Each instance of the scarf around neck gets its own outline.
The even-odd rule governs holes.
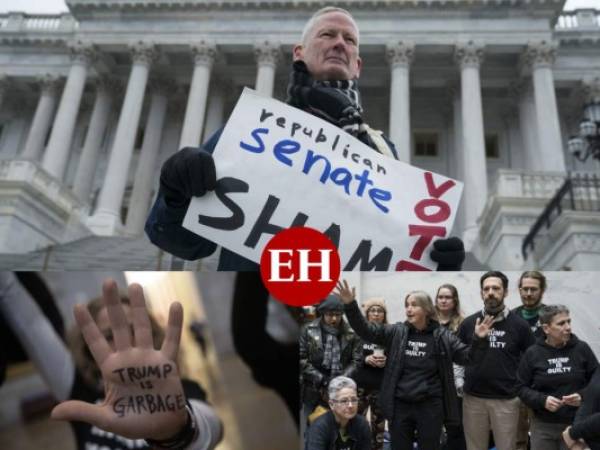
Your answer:
[[[287,90],[287,103],[330,122],[356,137],[365,132],[361,129],[363,109],[361,103],[357,80],[332,80],[322,81],[313,79],[303,61],[294,61]]]
[[[340,329],[338,328],[329,326],[322,322],[321,326],[324,336],[324,347],[323,368],[330,370],[331,378],[342,372],[341,361],[341,349],[338,337],[340,333]]]

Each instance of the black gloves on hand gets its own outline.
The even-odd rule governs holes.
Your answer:
[[[434,242],[430,255],[432,260],[438,263],[437,271],[460,271],[462,268],[462,264],[465,259],[465,253],[463,241],[457,237],[452,237],[447,239],[440,239]]]
[[[212,155],[206,151],[199,148],[185,147],[170,157],[163,165],[161,170],[160,183],[161,189],[168,204],[172,206],[184,206],[192,196],[203,196],[207,191],[214,190],[216,186],[216,173],[214,161]]]

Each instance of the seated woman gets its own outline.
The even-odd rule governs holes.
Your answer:
[[[519,396],[523,402],[533,410],[533,416],[530,428],[532,450],[563,450],[567,448],[564,443],[561,435],[566,426],[572,423],[578,408],[581,404],[581,390],[589,383],[598,364],[596,357],[588,344],[578,339],[571,331],[571,321],[568,309],[562,305],[547,305],[540,309],[539,320],[545,336],[527,349],[520,362],[518,373],[518,379],[521,384]]]
[[[306,450],[371,450],[371,439],[368,421],[361,415],[357,415],[358,404],[357,385],[351,378],[339,376],[329,381],[328,392],[330,411],[322,415],[309,427],[307,435]]]

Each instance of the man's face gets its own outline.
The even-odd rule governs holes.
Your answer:
[[[541,288],[541,284],[540,280],[532,278],[523,278],[519,290],[520,295],[523,306],[527,309],[532,309],[537,307],[541,301],[543,296],[543,292]]]
[[[326,311],[323,315],[323,320],[326,325],[334,327],[338,327],[341,323],[343,314],[341,312],[335,311]]]
[[[305,62],[309,72],[315,80],[351,80],[359,77],[362,62],[359,56],[358,41],[358,31],[352,19],[346,14],[334,11],[318,17],[314,25],[307,35],[304,44],[295,45],[293,52],[294,61],[301,60]]]
[[[493,310],[498,309],[503,303],[507,293],[503,287],[502,280],[496,277],[487,277],[483,282],[481,293],[481,297],[484,302],[486,309]]]

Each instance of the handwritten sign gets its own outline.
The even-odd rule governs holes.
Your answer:
[[[263,97],[245,88],[226,126],[213,154],[218,178],[217,190],[191,202],[183,223],[184,227],[249,259],[259,262],[262,249],[275,233],[291,226],[305,225],[321,231],[330,237],[339,250],[343,270],[423,270],[436,268],[426,251],[435,238],[445,237],[452,227],[463,185],[446,177],[422,170],[380,154],[344,131],[325,121],[271,98]]]

